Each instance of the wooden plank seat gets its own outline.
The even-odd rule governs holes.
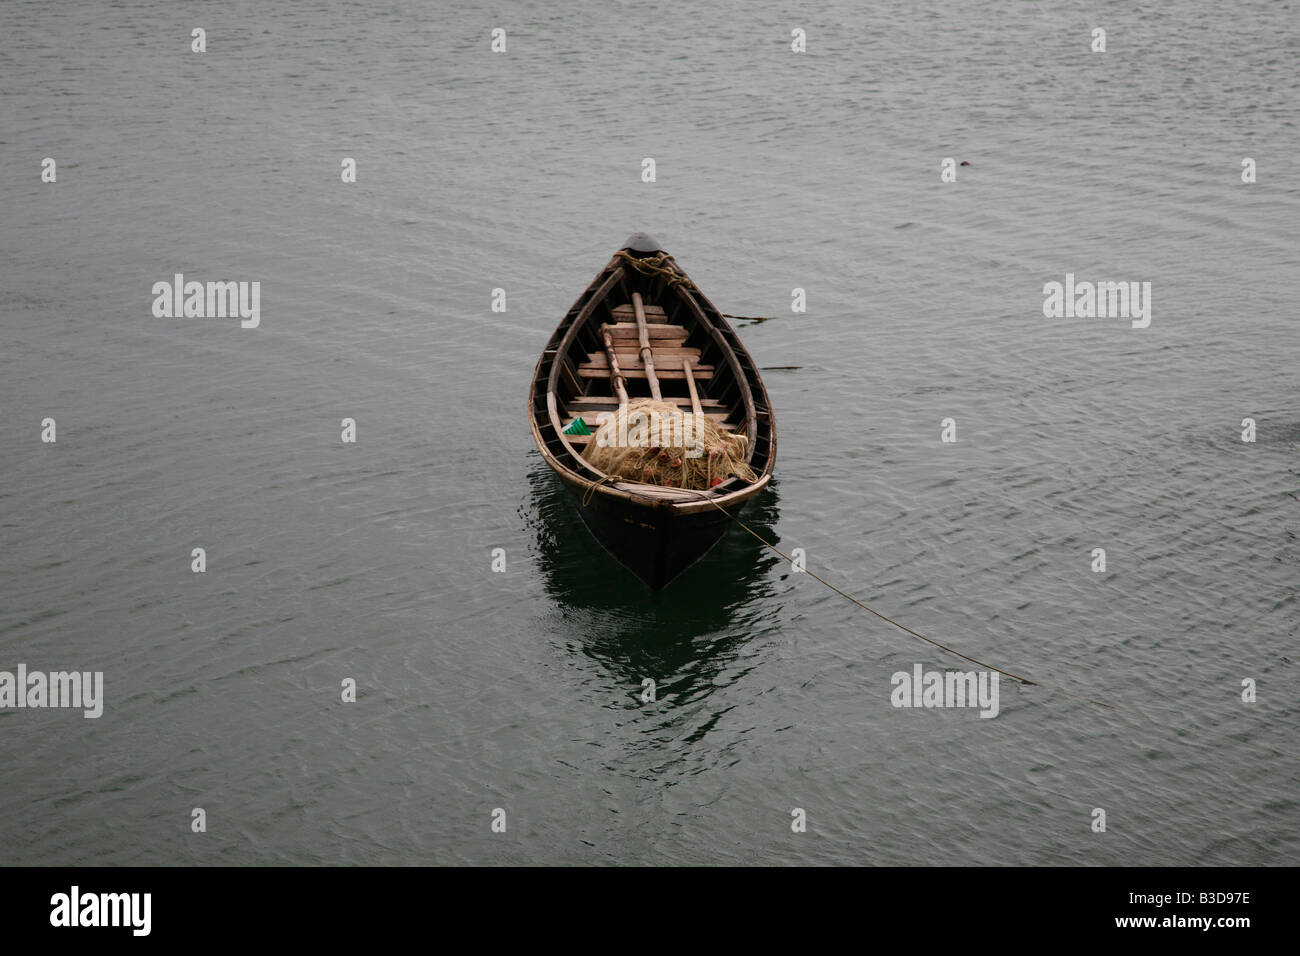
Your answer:
[[[689,358],[694,368],[700,357],[700,350],[692,347],[659,345],[651,345],[651,353],[656,360],[663,355],[665,363],[680,368],[682,358]],[[621,367],[625,356],[640,361],[640,348],[624,343],[616,343],[614,349]],[[603,350],[588,353],[586,365],[595,362],[608,362],[608,353]],[[656,368],[662,363],[656,362]]]
[[[616,322],[632,322],[635,329],[635,313],[633,305],[629,303],[612,308],[611,313]],[[667,323],[667,317],[662,307],[649,304],[643,304],[643,310],[647,323]]]
[[[689,334],[684,326],[665,324],[647,324],[647,334],[657,348],[659,344],[672,345],[674,340],[680,339],[683,343]],[[627,340],[636,342],[638,338],[638,326],[634,323],[609,323],[608,327],[616,341]]]
[[[612,415],[616,410],[615,408],[576,408],[571,405],[568,412],[561,418],[566,428],[578,417],[582,417],[588,426],[594,431],[602,414],[607,413]],[[708,419],[721,426],[725,426],[730,419],[730,411],[726,409],[720,410],[707,410],[702,412]],[[684,408],[678,403],[679,409],[685,413],[690,414],[691,410],[688,403]]]
[[[577,404],[589,404],[616,408],[620,401],[616,397],[604,395],[579,395],[569,400],[568,405],[572,407]],[[730,408],[725,403],[718,399],[702,398],[700,403],[705,410]],[[676,403],[684,410],[691,410],[690,399],[684,396],[666,400]]]
[[[652,347],[651,351],[656,371],[662,366],[669,371],[674,370],[681,371],[682,358],[690,359],[693,369],[698,368],[699,350],[685,347]],[[615,353],[620,369],[642,366],[642,357],[639,350],[616,346]],[[609,369],[608,353],[602,351],[589,353],[586,361],[580,367],[594,366]],[[712,369],[713,365],[706,365],[701,367]]]
[[[610,377],[608,357],[601,353],[591,353],[588,357],[588,361],[579,366],[579,376],[583,378],[596,379]],[[619,367],[626,379],[645,379],[647,376],[639,354],[616,352]],[[656,373],[660,380],[685,380],[685,373],[679,365],[675,368],[670,364],[674,356],[666,352],[656,365]],[[693,365],[692,370],[696,380],[706,380],[712,378],[714,370],[712,365]],[[682,357],[694,358],[699,355],[697,350],[683,349],[676,357],[679,363]],[[656,349],[654,354],[659,355],[660,351]]]
[[[687,341],[687,331],[678,326],[659,326],[647,325],[648,338],[652,348],[657,352],[659,348],[680,348],[685,346]],[[617,349],[639,351],[638,333],[634,326],[630,331],[623,324],[606,326]]]
[[[607,368],[599,366],[589,366],[585,365],[580,367],[579,376],[585,379],[602,379],[610,377]],[[644,369],[622,366],[623,377],[628,380],[646,380],[648,376]],[[681,369],[658,371],[658,378],[665,381],[684,380],[686,375]],[[692,369],[696,381],[712,379],[713,372],[710,367]]]

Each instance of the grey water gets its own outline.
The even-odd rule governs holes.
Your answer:
[[[1276,865],[1294,862],[1300,846],[1297,673],[1300,451],[1298,8],[1295,3],[783,3],[442,5],[398,1],[376,4],[0,3],[0,670],[103,672],[103,716],[56,708],[0,709],[0,864],[587,864]],[[651,594],[600,552],[534,447],[524,414],[529,377],[549,333],[624,238],[650,231],[724,313],[773,317],[735,326],[766,375],[780,437],[775,482],[743,519],[784,551],[803,548],[808,569],[926,636],[1039,683],[1000,682],[1000,712],[893,706],[894,673],[973,668],[842,600],[739,529],[666,591]],[[187,280],[261,282],[260,321],[154,316],[154,283]],[[1151,283],[1151,322],[1043,315],[1044,284],[1076,280]]]

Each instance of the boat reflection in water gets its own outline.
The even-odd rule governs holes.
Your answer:
[[[779,581],[773,567],[785,562],[738,526],[733,526],[711,551],[664,591],[652,591],[600,548],[585,531],[575,504],[548,466],[539,459],[530,474],[537,561],[552,606],[547,613],[554,621],[549,630],[573,651],[600,663],[609,678],[604,696],[610,683],[627,692],[618,706],[640,707],[643,679],[655,680],[657,701],[669,708],[697,703],[748,671],[741,659],[751,638],[766,631],[776,635],[779,601],[774,601]],[[767,540],[779,545],[775,530],[779,499],[775,481],[746,508],[743,521]]]

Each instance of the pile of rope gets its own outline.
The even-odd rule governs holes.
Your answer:
[[[625,265],[649,277],[662,279],[668,286],[679,286],[692,291],[699,291],[688,276],[678,270],[674,259],[670,254],[662,252],[644,257],[635,257],[625,250],[621,250],[614,255],[623,261]],[[772,320],[773,316],[752,316],[723,314],[724,318],[760,322]]]
[[[615,253],[615,258],[622,259],[625,265],[646,276],[661,278],[668,286],[680,286],[689,290],[697,290],[691,279],[676,268],[676,264],[672,256],[665,252],[643,257],[636,257],[624,250]]]
[[[755,481],[755,475],[746,462],[748,443],[747,437],[725,432],[706,416],[682,412],[676,405],[639,397],[624,405],[598,428],[583,455],[594,466],[612,477],[629,481],[696,490],[708,490],[735,475],[746,481]]]

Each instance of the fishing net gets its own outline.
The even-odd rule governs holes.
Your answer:
[[[747,437],[725,432],[706,416],[683,412],[674,404],[639,397],[622,407],[600,426],[584,452],[584,457],[595,467],[614,477],[662,486],[704,490],[711,488],[734,475],[748,481],[756,480],[745,460],[748,449]]]

